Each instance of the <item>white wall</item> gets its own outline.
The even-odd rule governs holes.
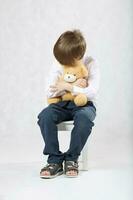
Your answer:
[[[99,60],[101,69],[101,86],[98,100],[96,125],[90,138],[90,162],[95,165],[126,164],[131,163],[131,159],[132,151],[131,147],[132,143],[132,115],[133,117],[132,106],[132,67],[133,61],[131,56],[132,50],[132,36],[133,32],[132,25],[132,0],[82,0],[59,0],[55,1],[49,0],[40,0],[36,1],[26,0],[0,0],[0,114],[0,162],[12,162],[35,161],[42,159],[43,142],[41,136],[39,128],[36,123],[37,119],[37,115],[43,108],[45,103],[44,82],[51,65],[53,59],[52,50],[53,44],[61,33],[68,29],[79,28],[84,34],[86,38],[88,46],[88,54],[94,56]]]

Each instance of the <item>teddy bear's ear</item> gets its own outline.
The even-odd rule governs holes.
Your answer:
[[[82,67],[81,69],[83,77],[86,78],[88,77],[88,71],[86,67]]]

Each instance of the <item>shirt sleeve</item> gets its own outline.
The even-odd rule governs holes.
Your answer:
[[[50,87],[51,85],[55,85],[55,84],[58,79],[62,74],[62,69],[60,65],[58,63],[54,62],[51,67],[50,71],[47,76],[45,83],[45,91],[47,98],[49,98],[56,97],[56,95],[57,97],[56,92],[51,92],[51,88]],[[64,91],[59,94],[58,95],[59,96],[63,95],[65,93]]]
[[[90,99],[92,100],[96,98],[99,88],[100,79],[100,75],[99,64],[97,60],[93,59],[90,63],[86,64],[87,69],[88,67],[89,74],[88,83],[88,87],[84,88],[79,87],[77,86],[73,86],[73,95],[77,95],[77,94],[81,93],[86,95],[89,101]]]

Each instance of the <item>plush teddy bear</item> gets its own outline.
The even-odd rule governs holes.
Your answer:
[[[87,68],[83,65],[82,66],[78,66],[70,67],[63,66],[63,74],[60,78],[60,80],[64,80],[64,81],[69,83],[73,85],[74,85],[74,84],[77,80],[82,78],[83,80],[83,78],[87,79],[88,77],[88,72]],[[53,103],[57,103],[61,101],[65,101],[69,100],[74,101],[74,103],[78,106],[83,106],[87,103],[88,99],[87,101],[87,96],[84,94],[73,95],[71,92],[67,92],[63,95],[58,97],[49,98],[48,101],[49,104]]]

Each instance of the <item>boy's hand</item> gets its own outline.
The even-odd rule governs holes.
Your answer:
[[[73,84],[76,86],[83,87],[81,88],[87,87],[87,80],[85,79],[79,79]]]
[[[50,87],[51,89],[50,90],[51,92],[55,92],[56,94],[57,95],[63,91],[66,91],[64,90],[72,92],[73,86],[70,84],[63,81],[57,81],[55,85],[51,85]]]
[[[72,85],[68,83],[58,79],[55,85],[51,85],[50,88],[51,88],[50,91],[56,93],[56,95],[59,95],[61,92],[66,90],[67,91],[72,92],[73,88],[73,86]],[[87,86],[87,81],[84,79],[79,79],[73,84],[76,86],[82,87],[83,88]]]

